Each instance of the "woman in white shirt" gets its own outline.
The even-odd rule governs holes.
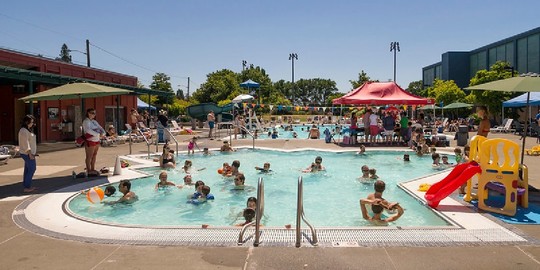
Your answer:
[[[37,150],[36,136],[32,131],[35,124],[35,118],[31,115],[26,115],[23,119],[21,128],[18,134],[19,148],[20,154],[25,163],[24,167],[23,178],[23,185],[24,187],[23,192],[27,193],[34,192],[36,188],[32,186],[32,181],[34,174],[36,170],[36,162],[35,158]]]
[[[105,137],[105,131],[99,124],[95,119],[96,112],[93,108],[89,108],[86,113],[86,118],[83,122],[83,130],[86,139],[85,148],[86,156],[85,161],[87,174],[91,176],[99,176],[100,174],[95,168],[96,157],[99,149],[100,143],[101,138]]]

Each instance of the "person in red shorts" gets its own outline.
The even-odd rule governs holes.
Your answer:
[[[82,125],[85,138],[86,138],[85,147],[86,156],[85,157],[86,171],[89,176],[99,176],[100,174],[95,168],[96,159],[98,151],[100,144],[100,140],[105,137],[106,132],[99,124],[95,119],[96,115],[96,111],[92,108],[89,108],[86,113],[86,119],[84,120]]]

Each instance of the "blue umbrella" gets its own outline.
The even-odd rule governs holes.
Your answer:
[[[249,93],[250,90],[249,89],[252,88],[259,88],[260,86],[260,84],[256,82],[251,80],[252,79],[248,79],[248,80],[240,84],[240,87],[247,88]],[[258,98],[260,103],[260,95]]]
[[[247,89],[252,88],[259,88],[260,86],[260,84],[256,82],[251,80],[251,79],[248,80],[240,84],[240,87],[249,88]]]

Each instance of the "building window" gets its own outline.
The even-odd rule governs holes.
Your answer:
[[[540,35],[538,34],[528,37],[527,42],[527,72],[531,72],[538,73],[540,72]]]

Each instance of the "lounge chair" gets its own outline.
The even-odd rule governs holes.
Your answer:
[[[7,164],[8,160],[13,157],[12,156],[10,153],[10,152],[9,148],[5,147],[0,147],[0,164]]]
[[[505,132],[514,131],[514,129],[511,129],[512,123],[513,123],[513,119],[506,119],[506,121],[505,123],[503,119],[503,125],[493,128],[490,129],[490,132]]]
[[[181,134],[183,130],[178,124],[175,120],[171,120],[172,127],[169,128],[169,130],[171,133],[171,134],[175,136]]]

